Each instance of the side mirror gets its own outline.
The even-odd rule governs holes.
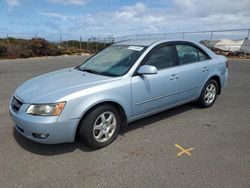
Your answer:
[[[157,68],[155,66],[149,65],[144,65],[142,66],[141,66],[137,72],[139,75],[153,74],[157,74]]]

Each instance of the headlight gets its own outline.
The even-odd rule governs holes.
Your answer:
[[[33,104],[28,107],[27,112],[27,113],[32,115],[47,116],[59,116],[63,109],[64,109],[65,103],[66,102],[59,102],[61,103],[47,104]]]

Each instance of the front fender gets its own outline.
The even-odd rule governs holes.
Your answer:
[[[60,116],[58,120],[73,119],[80,119],[88,110],[97,105],[104,102],[113,102],[119,104],[123,109],[125,113],[128,118],[131,116],[131,94],[130,79],[122,79],[124,80],[120,80],[110,83],[104,84],[83,90],[72,94],[61,99],[61,101],[66,101],[66,105],[65,108]]]

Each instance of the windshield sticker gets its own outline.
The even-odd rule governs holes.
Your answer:
[[[143,48],[144,47],[136,46],[129,46],[128,49],[130,50],[141,51]]]

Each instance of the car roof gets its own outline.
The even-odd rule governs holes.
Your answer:
[[[150,46],[156,44],[154,45],[160,44],[166,42],[178,42],[176,41],[185,42],[189,42],[195,44],[204,50],[209,56],[213,58],[217,56],[217,55],[210,50],[205,46],[197,42],[191,40],[181,39],[139,39],[135,40],[126,40],[118,42],[112,45],[122,45],[139,46]]]
[[[132,45],[145,46],[149,46],[155,43],[169,42],[174,41],[180,41],[189,42],[196,43],[196,42],[188,40],[178,39],[138,39],[134,40],[126,40],[115,43],[114,45]]]

